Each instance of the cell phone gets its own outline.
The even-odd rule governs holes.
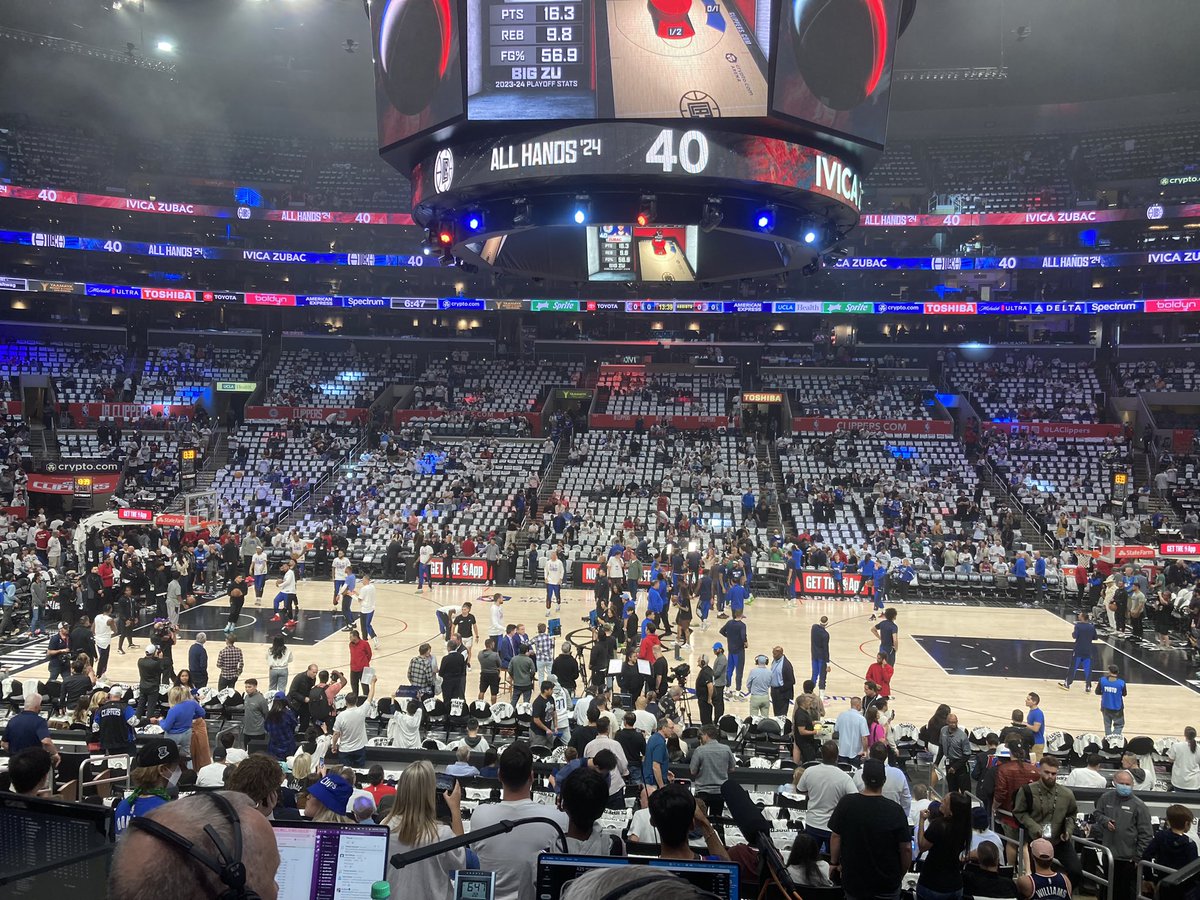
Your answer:
[[[456,784],[455,777],[441,773],[436,775],[435,781],[438,792],[444,791],[448,792],[453,790]]]

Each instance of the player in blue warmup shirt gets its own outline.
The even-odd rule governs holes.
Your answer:
[[[1124,699],[1127,693],[1126,682],[1119,677],[1119,671],[1116,665],[1110,665],[1106,674],[1100,678],[1095,692],[1101,696],[1101,709],[1106,736],[1113,734],[1121,734],[1124,726]]]
[[[1072,663],[1065,681],[1060,683],[1061,687],[1069,690],[1074,679],[1075,672],[1082,667],[1085,677],[1085,689],[1089,694],[1092,689],[1092,646],[1097,637],[1096,626],[1090,622],[1086,612],[1080,611],[1073,629],[1073,636],[1074,643]]]
[[[726,600],[732,612],[743,612],[747,595],[747,591],[742,584],[740,571],[735,571],[733,577],[733,581],[726,594]]]
[[[1031,760],[1039,763],[1045,749],[1045,738],[1046,734],[1044,712],[1039,708],[1040,696],[1034,692],[1030,692],[1026,699],[1026,705],[1029,710],[1026,718],[1028,727],[1034,734],[1034,745],[1031,751]]]

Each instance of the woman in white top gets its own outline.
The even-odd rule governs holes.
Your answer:
[[[289,666],[292,660],[292,653],[286,645],[285,638],[281,635],[276,635],[266,653],[266,658],[269,669],[269,692],[287,691],[288,685]]]
[[[383,822],[390,830],[388,857],[464,833],[460,809],[461,787],[457,782],[452,791],[442,793],[451,814],[451,826],[438,822],[436,811],[436,780],[432,764],[426,760],[418,760],[404,770],[397,784],[397,791],[392,811]],[[432,900],[451,900],[453,894],[450,873],[466,867],[466,848],[458,848],[398,869],[388,866],[388,878],[394,898],[428,898]]]
[[[1188,791],[1200,791],[1200,747],[1197,743],[1197,730],[1189,725],[1184,731],[1184,740],[1175,743],[1168,749],[1168,756],[1173,762],[1171,772],[1171,785],[1175,790]]]

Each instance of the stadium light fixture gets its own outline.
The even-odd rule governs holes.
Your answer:
[[[162,53],[172,53],[175,49],[175,45],[169,40],[162,39],[158,41],[156,46],[158,51]]]
[[[636,225],[640,227],[645,227],[656,219],[656,197],[653,195],[643,195],[640,200],[639,209],[635,219]]]
[[[810,228],[804,232],[803,237],[805,243],[810,245],[815,243],[818,238],[818,234],[815,229]]]
[[[769,233],[773,231],[775,226],[775,211],[774,207],[767,207],[756,212],[754,218],[754,224],[757,229],[763,232]]]
[[[483,230],[485,220],[482,212],[476,210],[472,210],[466,214],[463,221],[467,230],[474,233]]]

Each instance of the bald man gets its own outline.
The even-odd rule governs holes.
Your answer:
[[[108,884],[110,900],[192,900],[218,896],[226,890],[218,875],[170,843],[150,833],[131,826],[118,844],[113,858]],[[240,820],[243,844],[241,858],[246,864],[246,889],[257,893],[262,900],[277,900],[278,890],[275,878],[281,860],[271,825],[245,794],[223,791],[221,795],[232,805]],[[233,852],[232,827],[225,812],[206,793],[186,796],[157,808],[146,817],[194,844],[197,849],[219,862],[219,852],[203,828],[211,824],[228,851]],[[147,872],[170,871],[170,879],[147,877]]]

